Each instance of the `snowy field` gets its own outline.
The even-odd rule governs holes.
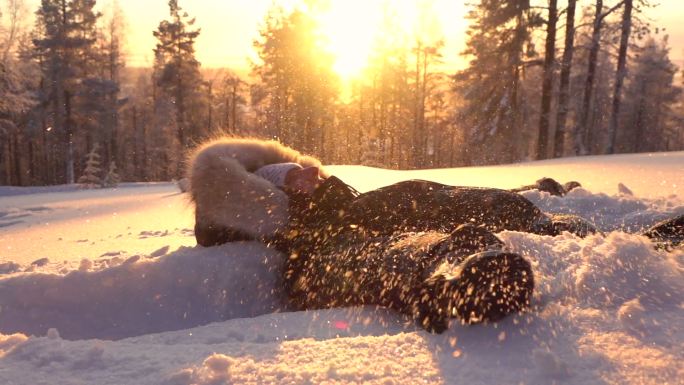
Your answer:
[[[515,232],[499,233],[509,248],[532,260],[538,285],[532,310],[494,325],[463,326],[455,322],[444,334],[431,335],[415,327],[410,320],[389,310],[367,307],[289,313],[283,306],[279,277],[282,255],[257,243],[245,242],[210,248],[195,247],[193,209],[174,184],[126,184],[117,189],[84,191],[68,186],[33,189],[0,187],[0,384],[469,384],[681,384],[684,373],[684,248],[661,252],[637,232],[661,220],[684,213],[684,152],[677,153],[575,158],[507,166],[401,172],[353,166],[331,166],[331,172],[363,191],[402,180],[417,178],[458,185],[511,188],[532,183],[543,176],[584,184],[562,199],[532,190],[523,194],[545,211],[577,214],[595,222],[603,233],[581,239],[566,233],[555,238]]]

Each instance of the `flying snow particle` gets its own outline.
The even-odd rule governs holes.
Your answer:
[[[46,335],[48,339],[56,340],[61,338],[60,335],[59,331],[55,328],[51,328],[47,330],[47,335]]]

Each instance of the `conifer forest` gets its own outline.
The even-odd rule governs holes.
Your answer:
[[[204,67],[196,53],[196,42],[203,37],[202,21],[182,8],[187,0],[168,0],[168,14],[151,33],[157,44],[150,49],[151,66],[133,66],[127,63],[127,12],[114,0],[0,0],[0,185],[114,184],[120,182],[165,181],[183,178],[186,153],[203,141],[223,134],[277,139],[328,164],[355,164],[394,169],[417,169],[497,164],[573,156],[684,150],[684,104],[682,71],[671,58],[669,34],[643,12],[659,6],[655,0],[488,0],[461,2],[468,11],[464,50],[459,53],[464,65],[445,66],[445,42],[418,34],[396,38],[401,21],[391,16],[391,2],[387,2],[388,15],[383,21],[384,34],[372,37],[373,48],[358,77],[344,78],[334,69],[335,58],[320,31],[316,0],[306,2],[307,6],[288,8],[274,2],[260,24],[258,37],[253,40],[254,56],[249,69]]]

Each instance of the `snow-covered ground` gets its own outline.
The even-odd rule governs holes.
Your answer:
[[[21,189],[13,187],[0,187],[0,261],[13,261],[21,263],[49,263],[54,266],[66,262],[77,263],[84,258],[96,262],[99,258],[117,257],[123,258],[135,255],[160,255],[171,249],[194,245],[193,228],[194,224],[193,209],[186,197],[171,183],[156,184],[126,184],[116,189],[84,190],[69,186],[58,186],[46,188],[26,188],[23,195]]]
[[[84,191],[67,186],[38,189],[0,188],[0,384],[326,384],[349,383],[390,384],[676,384],[684,377],[684,249],[656,252],[649,240],[634,233],[660,220],[684,213],[684,153],[661,154],[575,158],[507,166],[400,172],[349,166],[330,167],[333,173],[363,191],[404,179],[421,178],[457,185],[473,185],[509,188],[531,183],[543,176],[579,181],[585,186],[560,199],[535,191],[523,193],[545,211],[575,213],[595,222],[604,233],[582,239],[566,234],[555,238],[515,232],[499,233],[509,248],[533,261],[538,287],[532,310],[494,325],[463,326],[455,322],[444,334],[431,335],[415,327],[411,321],[391,311],[369,307],[291,313],[283,308],[279,272],[283,256],[255,242],[234,243],[212,248],[194,247],[192,207],[173,184],[125,185],[117,189]]]

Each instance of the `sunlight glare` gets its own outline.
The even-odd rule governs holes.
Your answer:
[[[322,14],[318,16],[323,34],[327,40],[328,47],[335,58],[334,70],[343,78],[348,79],[359,74],[367,62],[373,48],[374,40],[378,33],[382,15],[378,2],[371,2],[360,0],[347,0],[345,1],[331,1],[329,7]]]
[[[458,13],[450,2],[445,0],[331,0],[314,16],[318,21],[327,42],[327,47],[335,58],[334,70],[344,79],[348,80],[359,76],[368,63],[379,40],[383,42],[383,48],[390,46],[412,45],[419,38],[425,41],[434,41],[443,39],[442,27]],[[388,30],[388,25],[393,25],[393,30]]]

